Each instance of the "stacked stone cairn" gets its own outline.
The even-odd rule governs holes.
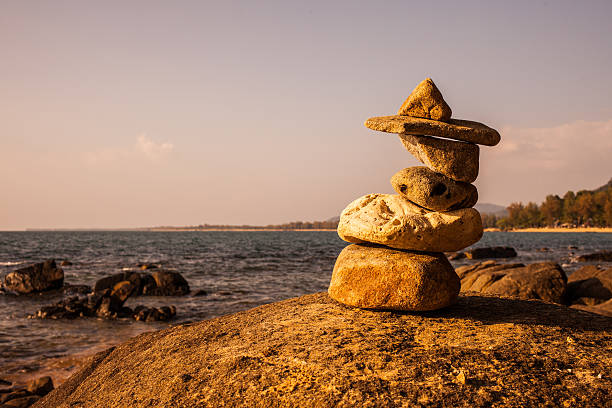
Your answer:
[[[482,237],[483,229],[479,212],[471,207],[478,201],[477,188],[471,184],[477,177],[479,169],[479,145],[495,146],[501,138],[496,130],[476,122],[451,118],[451,110],[432,80],[428,78],[419,84],[400,108],[398,115],[369,118],[364,125],[373,130],[398,134],[405,148],[426,166],[406,168],[393,175],[390,182],[398,194],[368,194],[350,203],[341,214],[338,229],[339,237],[353,244],[346,247],[337,258],[328,292],[333,299],[350,306],[372,309],[414,311],[436,310],[451,305],[456,301],[460,288],[460,280],[443,252],[457,251],[475,243]]]

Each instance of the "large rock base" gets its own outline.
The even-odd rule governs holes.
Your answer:
[[[438,311],[414,314],[402,312],[377,312],[342,306],[322,293],[271,304],[215,319],[143,334],[97,356],[85,367],[38,403],[37,408],[100,407],[341,407],[529,407],[533,406],[604,407],[609,405],[612,388],[612,319],[548,303],[484,296],[461,295],[455,305]]]
[[[337,258],[328,292],[330,297],[344,304],[361,308],[412,311],[426,311],[438,309],[451,305],[456,299],[460,289],[460,280],[443,253],[424,253],[396,250],[384,247],[360,245],[348,245]]]

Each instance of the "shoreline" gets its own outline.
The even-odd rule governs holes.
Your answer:
[[[498,228],[485,228],[484,231],[487,232],[547,232],[570,233],[581,233],[585,232],[602,233],[612,233],[612,227],[589,227],[567,228],[542,227],[540,228],[534,228],[512,229],[505,231],[503,231]]]

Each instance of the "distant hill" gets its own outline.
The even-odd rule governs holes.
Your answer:
[[[477,210],[482,214],[488,214],[495,215],[499,217],[504,217],[508,215],[508,211],[507,211],[506,207],[500,205],[487,203],[478,203],[473,207]]]
[[[612,177],[606,184],[592,191],[594,193],[605,191],[612,189]]]

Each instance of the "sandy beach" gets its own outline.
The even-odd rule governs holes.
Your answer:
[[[575,228],[557,228],[546,227],[542,228],[536,228],[514,229],[508,232],[550,232],[573,233],[589,232],[602,233],[612,233],[612,228],[608,227],[595,227],[581,228],[583,227]],[[499,231],[499,229],[485,229],[485,231]]]

